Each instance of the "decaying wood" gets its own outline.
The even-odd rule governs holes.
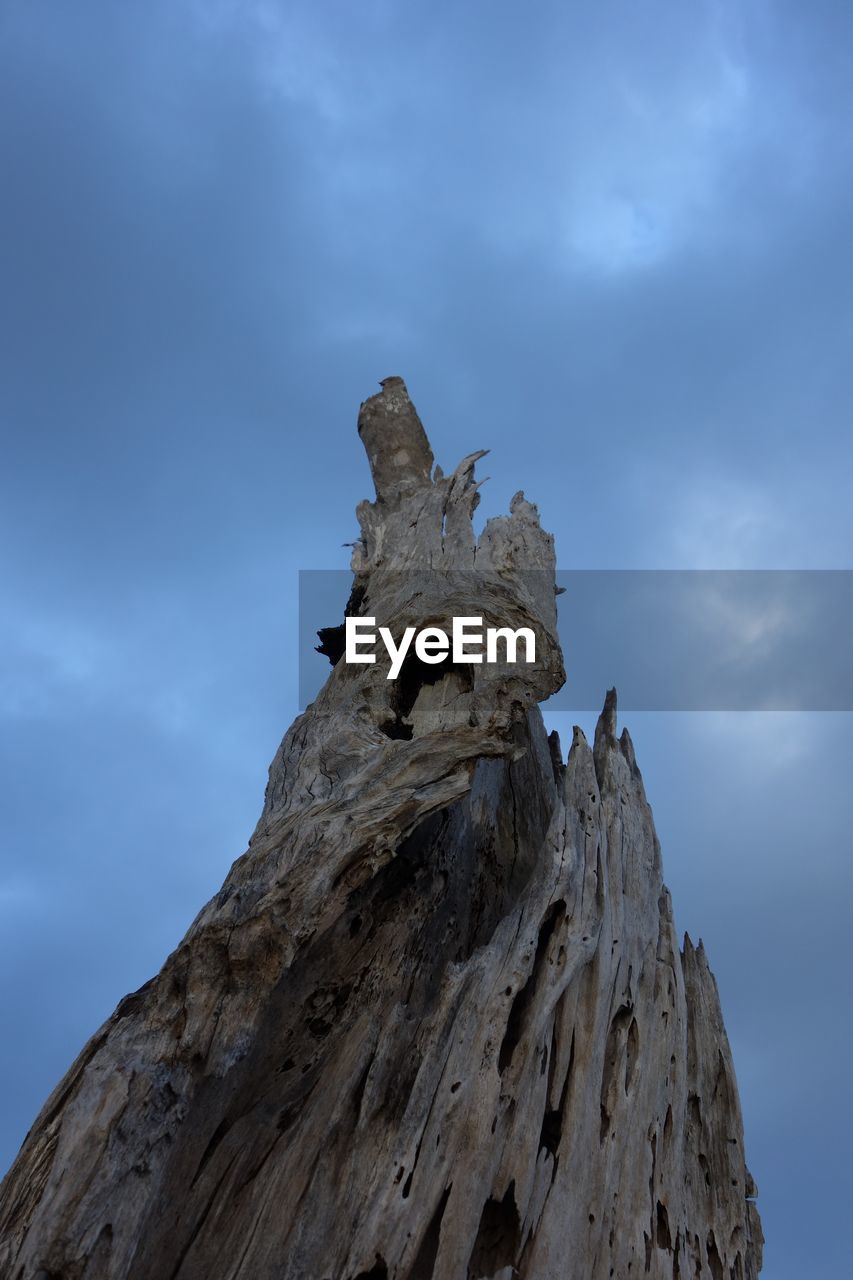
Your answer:
[[[760,1270],[762,1236],[744,1151],[738,1093],[715,984],[702,947],[678,946],[653,823],[627,729],[617,737],[615,694],[608,694],[592,747],[576,729],[566,764],[537,707],[564,679],[556,628],[553,541],[522,494],[475,539],[470,518],[478,498],[473,455],[443,477],[402,380],[394,378],[362,406],[359,425],[378,491],[375,503],[361,503],[350,609],[400,629],[465,613],[515,627],[535,622],[543,641],[535,667],[428,668],[411,661],[395,683],[377,666],[336,664],[323,691],[288,731],[271,767],[264,809],[248,849],[156,977],[120,1004],[46,1102],[3,1185],[0,1200],[0,1274],[10,1280],[400,1280],[666,1278],[748,1280]],[[323,645],[335,657],[336,635],[330,628]]]

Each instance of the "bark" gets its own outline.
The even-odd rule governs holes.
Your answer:
[[[553,542],[522,493],[474,539],[475,453],[443,477],[402,380],[394,378],[360,408],[359,428],[374,473],[376,501],[361,503],[350,609],[394,628],[477,614],[497,625],[535,625],[541,641],[535,667],[431,667],[409,660],[398,682],[387,681],[382,667],[336,663],[321,694],[288,731],[271,766],[263,813],[248,848],[155,978],[119,1004],[45,1104],[0,1190],[0,1274],[13,1280],[381,1280],[641,1277],[751,1280],[760,1270],[762,1236],[744,1151],[738,1092],[715,984],[702,947],[678,946],[653,821],[627,729],[617,737],[615,692],[608,693],[592,747],[577,728],[566,763],[537,708],[565,678],[556,630]],[[331,627],[322,640],[333,659],[340,653],[340,633]]]

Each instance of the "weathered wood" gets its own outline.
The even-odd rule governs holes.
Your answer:
[[[566,764],[536,705],[564,680],[554,612],[554,544],[523,495],[474,539],[475,454],[444,478],[401,379],[391,379],[361,408],[360,425],[376,482],[377,500],[360,506],[351,609],[400,628],[465,613],[520,627],[534,620],[545,640],[535,668],[408,668],[392,683],[379,667],[337,664],[316,700],[289,730],[272,764],[263,813],[248,849],[157,976],[118,1006],[47,1101],[1,1189],[0,1273],[11,1280],[312,1280],[637,1277],[751,1280],[760,1270],[762,1237],[744,1152],[737,1088],[715,985],[702,948],[678,947],[653,822],[627,729],[617,738],[615,693],[608,694],[592,748],[577,729]]]

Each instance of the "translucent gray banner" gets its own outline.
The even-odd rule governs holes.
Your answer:
[[[547,702],[553,710],[599,711],[606,688],[616,685],[622,711],[850,711],[853,704],[853,570],[561,570],[557,572],[559,633],[567,675],[566,685]],[[299,573],[299,695],[301,708],[312,700],[330,672],[330,658],[317,651],[318,631],[340,626],[353,581],[350,571],[312,570]]]

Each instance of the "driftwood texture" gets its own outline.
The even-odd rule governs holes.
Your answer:
[[[123,1001],[86,1047],[43,1108],[4,1183],[0,1200],[0,1274],[8,1280],[511,1280],[752,1279],[760,1269],[762,1236],[744,1151],[739,1097],[715,983],[701,945],[678,947],[653,821],[627,730],[617,737],[615,693],[608,694],[591,747],[578,729],[565,762],[537,707],[565,678],[556,633],[553,542],[522,495],[475,540],[470,517],[477,500],[473,455],[443,477],[402,380],[394,378],[362,406],[358,424],[376,482],[376,502],[361,504],[350,610],[401,628],[469,613],[515,627],[535,622],[541,642],[535,667],[429,667],[409,661],[398,682],[386,681],[383,668],[336,663],[322,692],[289,730],[272,764],[263,814],[249,846],[157,976]],[[324,651],[339,657],[340,630],[323,632]]]

